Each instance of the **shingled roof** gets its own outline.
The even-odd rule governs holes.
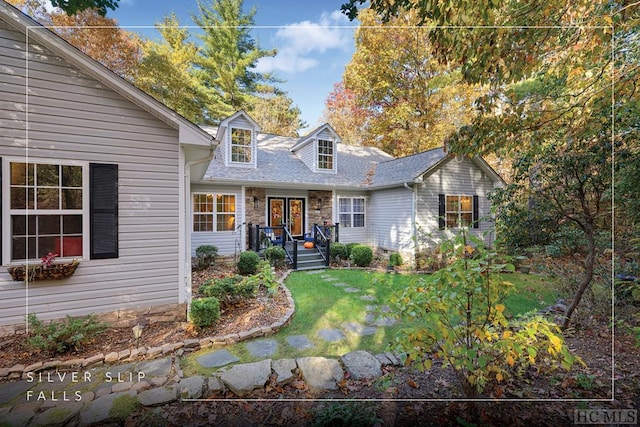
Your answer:
[[[257,133],[257,168],[233,167],[225,167],[223,159],[218,155],[212,160],[202,182],[214,181],[261,186],[273,186],[317,189],[321,188],[362,189],[370,189],[390,187],[413,181],[445,159],[447,155],[441,147],[401,158],[395,158],[377,148],[341,144],[337,144],[337,174],[313,173],[296,154],[290,151],[299,141],[299,139],[262,133]],[[214,127],[203,126],[202,128],[213,135],[218,129]]]

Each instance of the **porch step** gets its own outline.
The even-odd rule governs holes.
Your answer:
[[[298,253],[297,270],[305,270],[326,268],[324,260],[321,256],[316,249],[307,249],[299,247],[298,249]]]

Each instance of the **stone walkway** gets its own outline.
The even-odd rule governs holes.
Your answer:
[[[154,407],[180,400],[186,401],[203,398],[213,393],[222,393],[228,390],[241,397],[263,387],[272,378],[279,385],[284,385],[298,378],[306,382],[312,392],[337,389],[346,372],[353,379],[376,378],[382,375],[382,365],[400,365],[400,356],[389,353],[374,354],[361,350],[350,352],[338,358],[307,357],[272,359],[281,345],[274,339],[260,337],[247,340],[244,344],[250,355],[262,361],[238,364],[239,358],[224,348],[197,357],[196,361],[204,368],[217,368],[210,377],[198,376],[185,377],[180,368],[180,360],[194,348],[179,348],[170,355],[159,354],[157,359],[127,362],[114,360],[117,364],[107,364],[104,359],[91,366],[49,370],[39,368],[31,372],[23,371],[19,381],[0,383],[0,426],[59,426],[72,425],[89,426],[116,423],[127,416],[119,410],[139,406]],[[362,323],[346,322],[336,328],[320,330],[315,338],[331,342],[342,341],[348,333],[363,336],[375,334],[379,327],[394,325],[395,320],[384,315],[390,310],[387,306],[368,305]],[[293,352],[308,350],[315,346],[311,338],[304,335],[289,335],[284,340]],[[348,292],[362,292],[357,288],[351,288],[321,270],[310,274],[319,274],[320,279]]]

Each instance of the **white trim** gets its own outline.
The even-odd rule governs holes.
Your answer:
[[[190,197],[191,215],[190,213],[191,221],[190,233],[235,233],[238,225],[238,199],[239,195],[238,193],[220,192],[192,191]],[[195,213],[193,205],[193,195],[212,195],[213,200],[212,205],[212,212],[196,212],[199,214],[210,214],[212,217],[212,230],[199,231],[195,231],[193,227],[194,221],[193,221]],[[235,199],[235,209],[233,212],[235,216],[233,230],[217,230],[217,214],[228,215],[230,212],[225,212],[219,213],[217,210],[216,196],[233,196]]]
[[[367,196],[339,196],[338,198],[337,207],[338,221],[340,224],[340,228],[343,228],[343,223],[341,220],[341,215],[350,215],[350,226],[344,228],[355,229],[361,229],[367,227]],[[353,203],[354,199],[363,199],[363,212],[355,212]],[[350,208],[349,212],[342,212],[341,210],[340,201],[344,199],[350,199]],[[354,215],[363,215],[363,226],[354,226]]]
[[[230,123],[229,127],[229,131],[225,133],[227,137],[228,148],[227,152],[228,162],[227,166],[234,166],[257,167],[256,155],[257,157],[257,148],[256,133],[254,129],[243,126],[236,126]],[[232,151],[233,145],[232,138],[233,130],[235,129],[248,131],[250,134],[250,143],[248,147],[250,151],[251,155],[251,158],[249,162],[244,162],[236,161],[232,160],[233,155]],[[247,147],[241,145],[235,144],[235,146],[240,147]]]
[[[81,211],[82,219],[82,257],[73,256],[56,258],[61,261],[70,261],[74,259],[89,260],[90,244],[90,203],[89,180],[89,161],[66,160],[49,158],[8,156],[2,158],[2,210],[0,214],[2,218],[2,255],[0,262],[4,265],[19,264],[29,261],[39,261],[39,258],[18,260],[12,260],[11,245],[11,220],[12,210],[15,214],[32,215],[68,215],[77,213],[64,211]],[[70,210],[62,209],[44,209],[35,211],[30,209],[11,209],[10,196],[11,191],[10,174],[10,163],[44,164],[82,167],[82,208]]]

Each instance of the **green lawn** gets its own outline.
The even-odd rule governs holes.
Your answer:
[[[292,272],[285,282],[292,294],[296,307],[296,312],[290,324],[274,335],[267,338],[278,341],[278,350],[273,359],[307,356],[319,356],[336,357],[357,349],[365,349],[376,353],[388,350],[387,345],[403,326],[402,324],[378,328],[375,334],[361,337],[350,333],[345,333],[346,339],[335,342],[327,342],[317,336],[318,330],[330,328],[343,329],[341,325],[346,322],[354,322],[362,324],[367,313],[367,307],[372,305],[381,306],[387,305],[392,294],[419,280],[429,281],[430,275],[406,274],[393,274],[370,272],[359,270],[328,270],[320,274],[311,274],[307,272]],[[513,273],[502,276],[514,285],[515,290],[505,301],[507,314],[516,315],[552,304],[556,299],[551,280],[542,276]],[[305,335],[314,343],[315,348],[299,351],[288,345],[284,338],[292,335]],[[245,362],[255,361],[241,342],[225,348]],[[209,373],[194,362],[193,358],[205,352],[214,351],[209,349],[189,357],[184,367],[186,373]],[[350,293],[330,283],[344,283],[351,287],[359,288],[362,292]],[[324,281],[320,276],[328,275],[338,280],[331,282]],[[362,295],[374,296],[374,302],[361,299]]]

